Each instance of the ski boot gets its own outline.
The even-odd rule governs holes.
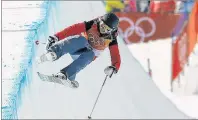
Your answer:
[[[39,57],[36,58],[37,65],[38,64],[40,64],[47,61],[51,61],[51,62],[57,59],[57,56],[55,52],[49,52],[44,54],[43,54]]]
[[[77,81],[73,80],[71,80],[67,79],[67,77],[64,73],[60,72],[54,75],[53,76],[62,80],[63,80],[64,84],[66,84],[66,82],[70,84],[68,85],[72,88],[78,88],[79,87],[79,83]]]

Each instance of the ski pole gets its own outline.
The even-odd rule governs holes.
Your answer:
[[[89,116],[88,117],[90,120],[91,118],[91,116],[94,110],[97,103],[98,99],[100,95],[104,85],[107,79],[108,75],[107,74],[101,88],[96,100],[91,112]]]

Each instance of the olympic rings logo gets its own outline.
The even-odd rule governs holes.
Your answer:
[[[145,38],[150,37],[156,32],[156,25],[155,23],[151,18],[147,17],[142,17],[138,19],[137,20],[135,24],[131,19],[130,19],[126,17],[122,17],[118,19],[120,19],[120,22],[125,21],[129,23],[130,25],[123,33],[123,30],[119,28],[118,30],[121,36],[122,37],[123,37],[126,42],[129,43],[130,43],[129,39],[127,38],[130,36],[134,33],[134,30],[137,34],[137,35],[141,37],[140,42],[144,42]],[[139,24],[143,22],[144,21],[146,21],[150,23],[152,28],[150,32],[148,33],[144,33],[146,32],[142,29],[144,28],[139,27]]]

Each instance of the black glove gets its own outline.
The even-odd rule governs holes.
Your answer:
[[[104,73],[110,77],[111,78],[113,74],[116,74],[117,72],[117,70],[115,66],[109,66],[105,68]]]
[[[55,44],[55,42],[59,41],[57,37],[55,36],[49,36],[48,41],[46,48],[47,51],[53,44]]]

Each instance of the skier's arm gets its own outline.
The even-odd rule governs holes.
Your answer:
[[[85,23],[83,22],[81,23],[74,24],[70,26],[55,34],[56,37],[60,40],[61,40],[69,36],[77,35],[81,33],[81,32],[85,32],[86,31],[85,27]]]
[[[117,73],[120,67],[120,63],[121,63],[119,51],[118,46],[117,40],[113,40],[109,45],[109,47],[111,58],[112,65],[111,66],[107,66],[104,70],[105,74],[109,76],[111,78],[113,74]]]
[[[83,32],[85,32],[90,29],[96,19],[92,19],[94,20],[86,21],[85,21],[81,23],[74,24],[57,33],[56,32],[55,36],[58,37],[59,40],[61,40],[69,36],[81,34]]]
[[[118,34],[118,30],[116,29],[111,35],[112,42],[109,44],[109,48],[111,57],[112,66],[114,66],[115,67],[117,71],[116,72],[119,70],[121,62],[119,49],[118,46],[117,38]]]
[[[117,71],[116,72],[119,70],[121,62],[119,50],[117,40],[113,40],[109,45],[110,54],[111,56],[111,60],[112,66],[114,66],[115,67]]]

